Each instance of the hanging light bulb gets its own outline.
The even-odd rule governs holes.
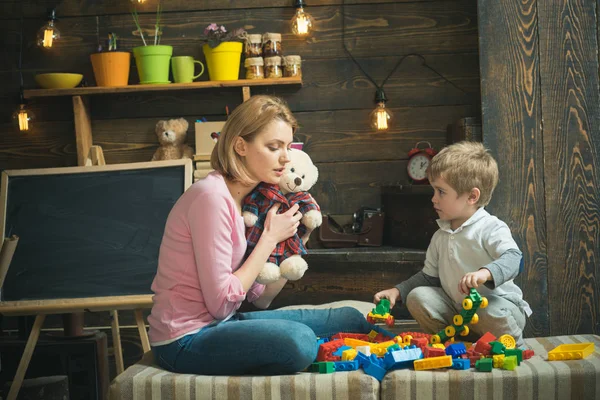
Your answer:
[[[27,109],[26,104],[21,103],[18,109],[14,112],[12,117],[15,124],[21,132],[25,132],[30,131],[32,127],[31,122],[34,118],[33,113]]]
[[[314,25],[314,20],[312,16],[304,11],[304,7],[305,5],[304,0],[296,0],[295,5],[296,11],[294,16],[291,21],[292,32],[296,35],[300,37],[306,37],[310,35]]]
[[[55,41],[60,39],[61,35],[59,31],[56,26],[56,8],[49,11],[47,23],[39,29],[37,35],[37,45],[42,48],[50,48],[54,45]]]
[[[378,131],[386,131],[389,129],[390,123],[393,117],[393,113],[385,107],[386,99],[384,91],[381,89],[377,89],[375,100],[377,106],[370,114],[371,125]]]
[[[142,4],[146,2],[146,0],[130,0],[132,3],[137,4]]]

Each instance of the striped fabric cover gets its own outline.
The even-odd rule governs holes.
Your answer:
[[[427,371],[399,370],[388,373],[380,385],[376,380],[360,371],[325,374],[300,373],[295,375],[264,377],[219,377],[176,374],[168,372],[152,365],[152,353],[147,353],[141,361],[129,368],[112,382],[109,396],[110,400],[171,400],[194,399],[234,400],[241,399],[317,399],[416,399],[420,400],[437,399],[459,400],[468,399],[498,399],[513,400],[526,399],[555,400],[572,399],[580,400],[600,399],[600,337],[591,335],[526,339],[526,344],[537,353],[532,359],[525,361],[513,372],[495,369],[491,373],[453,370]],[[562,343],[595,342],[595,353],[583,360],[560,362],[546,362],[548,351]]]
[[[417,399],[421,400],[436,399],[460,400],[469,399],[495,399],[518,400],[522,399],[557,400],[574,399],[579,400],[600,399],[600,337],[593,335],[580,335],[525,339],[526,343],[535,353],[535,357],[523,362],[513,371],[495,369],[490,373],[486,372],[449,370],[429,371],[398,370],[387,374],[381,384],[381,400],[404,399]],[[546,362],[548,351],[563,343],[580,343],[583,342],[595,342],[595,353],[582,360]]]
[[[152,352],[148,352],[141,361],[131,367],[115,378],[110,387],[109,400],[210,400],[238,400],[300,399],[325,400],[333,399],[342,400],[379,400],[380,386],[378,381],[360,371],[344,372],[329,374],[300,373],[295,375],[273,376],[221,377],[178,374],[168,372],[152,365]]]

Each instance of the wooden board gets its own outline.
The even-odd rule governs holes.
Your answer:
[[[530,11],[536,7],[536,0],[530,0],[518,3],[489,0],[479,0],[480,44],[484,144],[491,149],[499,164],[500,180],[488,209],[508,224],[518,245],[523,252],[525,270],[517,280],[533,310],[533,316],[527,321],[526,336],[546,336],[550,334],[548,296],[548,267],[546,231],[544,181],[544,141],[542,137],[541,123],[538,34],[535,23],[536,14]]]
[[[550,326],[552,335],[558,332],[562,334],[600,333],[600,222],[600,118],[598,44],[597,36],[598,22],[597,16],[598,6],[595,1],[577,1],[576,5],[566,1],[538,2],[540,33],[540,54],[541,106],[544,119],[543,130],[544,155],[546,162],[544,170],[547,222],[548,294],[550,300]]]

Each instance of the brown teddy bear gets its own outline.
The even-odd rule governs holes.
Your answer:
[[[160,146],[153,155],[152,161],[169,160],[187,158],[193,159],[193,149],[185,143],[189,123],[183,118],[177,118],[179,119],[162,120],[158,121],[155,130]]]

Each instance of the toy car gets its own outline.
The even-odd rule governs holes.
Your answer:
[[[390,309],[390,303],[388,299],[381,299],[375,308],[373,308],[371,312],[369,312],[366,318],[369,323],[374,324],[380,322],[384,322],[388,327],[392,327],[394,324],[394,317],[389,313]]]

